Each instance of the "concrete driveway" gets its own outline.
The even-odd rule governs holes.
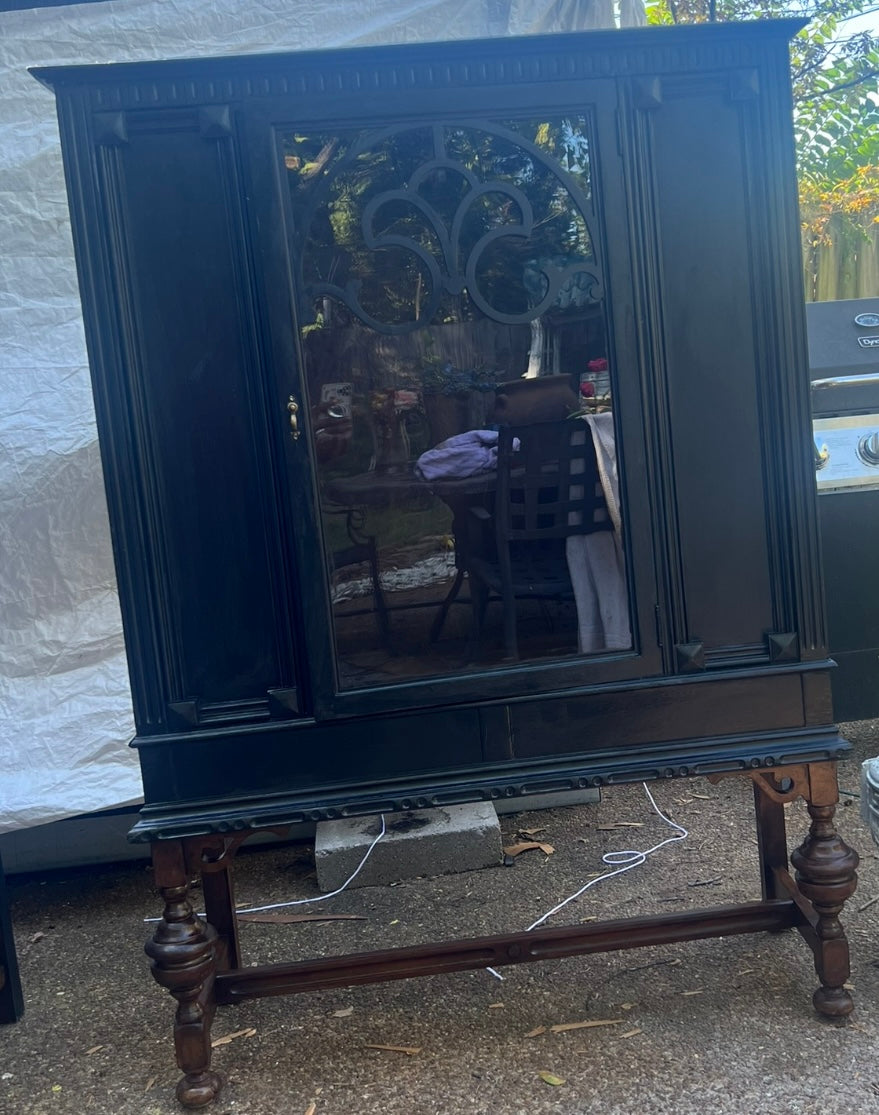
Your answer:
[[[721,1113],[839,1115],[879,1112],[879,862],[857,808],[860,759],[879,755],[879,720],[844,726],[856,750],[840,771],[844,795],[837,827],[862,856],[859,888],[842,917],[852,946],[856,1014],[843,1026],[822,1022],[810,1006],[816,982],[809,950],[798,934],[743,936],[504,968],[502,982],[487,972],[459,973],[368,987],[251,1002],[217,1013],[214,1066],[229,1078],[212,1110],[217,1115],[693,1115]],[[0,1028],[0,1111],[5,1115],[169,1115],[180,1110],[172,1093],[178,1077],[170,1034],[173,1002],[151,980],[141,947],[149,931],[143,920],[160,912],[147,867],[133,864],[9,880],[27,1014],[20,1023]],[[523,928],[602,869],[601,854],[614,849],[646,849],[671,834],[637,785],[606,791],[601,804],[506,816],[501,821],[507,844],[522,830],[555,850],[524,852],[509,866],[348,891],[307,911],[359,916],[355,919],[243,927],[246,961],[269,962]],[[715,786],[697,780],[653,785],[657,804],[690,832],[686,840],[666,846],[632,872],[596,885],[548,924],[563,924],[759,898],[750,782],[733,778]],[[297,844],[239,855],[238,898],[247,903],[270,903],[317,894],[310,847]],[[800,842],[809,827],[804,807],[788,806],[792,846]],[[584,1022],[597,1025],[553,1031],[553,1027]]]

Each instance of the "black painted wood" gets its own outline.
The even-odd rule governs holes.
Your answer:
[[[832,723],[817,541],[786,41],[799,24],[781,21],[241,58],[209,59],[36,71],[56,89],[128,651],[147,805],[133,837],[151,839],[307,818],[648,778],[834,758],[847,747]],[[443,119],[471,123],[577,112],[590,121],[594,222],[606,287],[608,342],[615,386],[634,647],[619,653],[502,666],[386,685],[344,689],[335,678],[326,558],[320,547],[314,447],[308,422],[298,440],[290,437],[288,399],[303,398],[301,219],[280,182],[281,136],[293,130],[363,129]]]
[[[24,1000],[13,933],[9,901],[2,861],[0,858],[0,1024],[14,1022],[21,1018],[24,1012]]]

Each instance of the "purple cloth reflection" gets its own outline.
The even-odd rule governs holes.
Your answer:
[[[451,437],[421,455],[416,462],[415,471],[427,482],[445,479],[463,479],[496,468],[498,432],[490,430],[473,430]],[[514,439],[514,450],[519,448],[518,439]]]

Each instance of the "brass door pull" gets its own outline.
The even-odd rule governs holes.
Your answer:
[[[289,414],[289,421],[292,439],[297,441],[301,435],[298,418],[299,406],[295,396],[291,395],[288,400],[287,407]]]

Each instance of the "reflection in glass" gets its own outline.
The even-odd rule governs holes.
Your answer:
[[[281,137],[292,208],[302,347],[320,492],[324,550],[330,580],[337,670],[342,687],[369,686],[485,668],[511,660],[534,661],[630,647],[626,586],[621,565],[619,498],[615,491],[614,424],[588,117],[393,127],[367,133],[285,134]]]

